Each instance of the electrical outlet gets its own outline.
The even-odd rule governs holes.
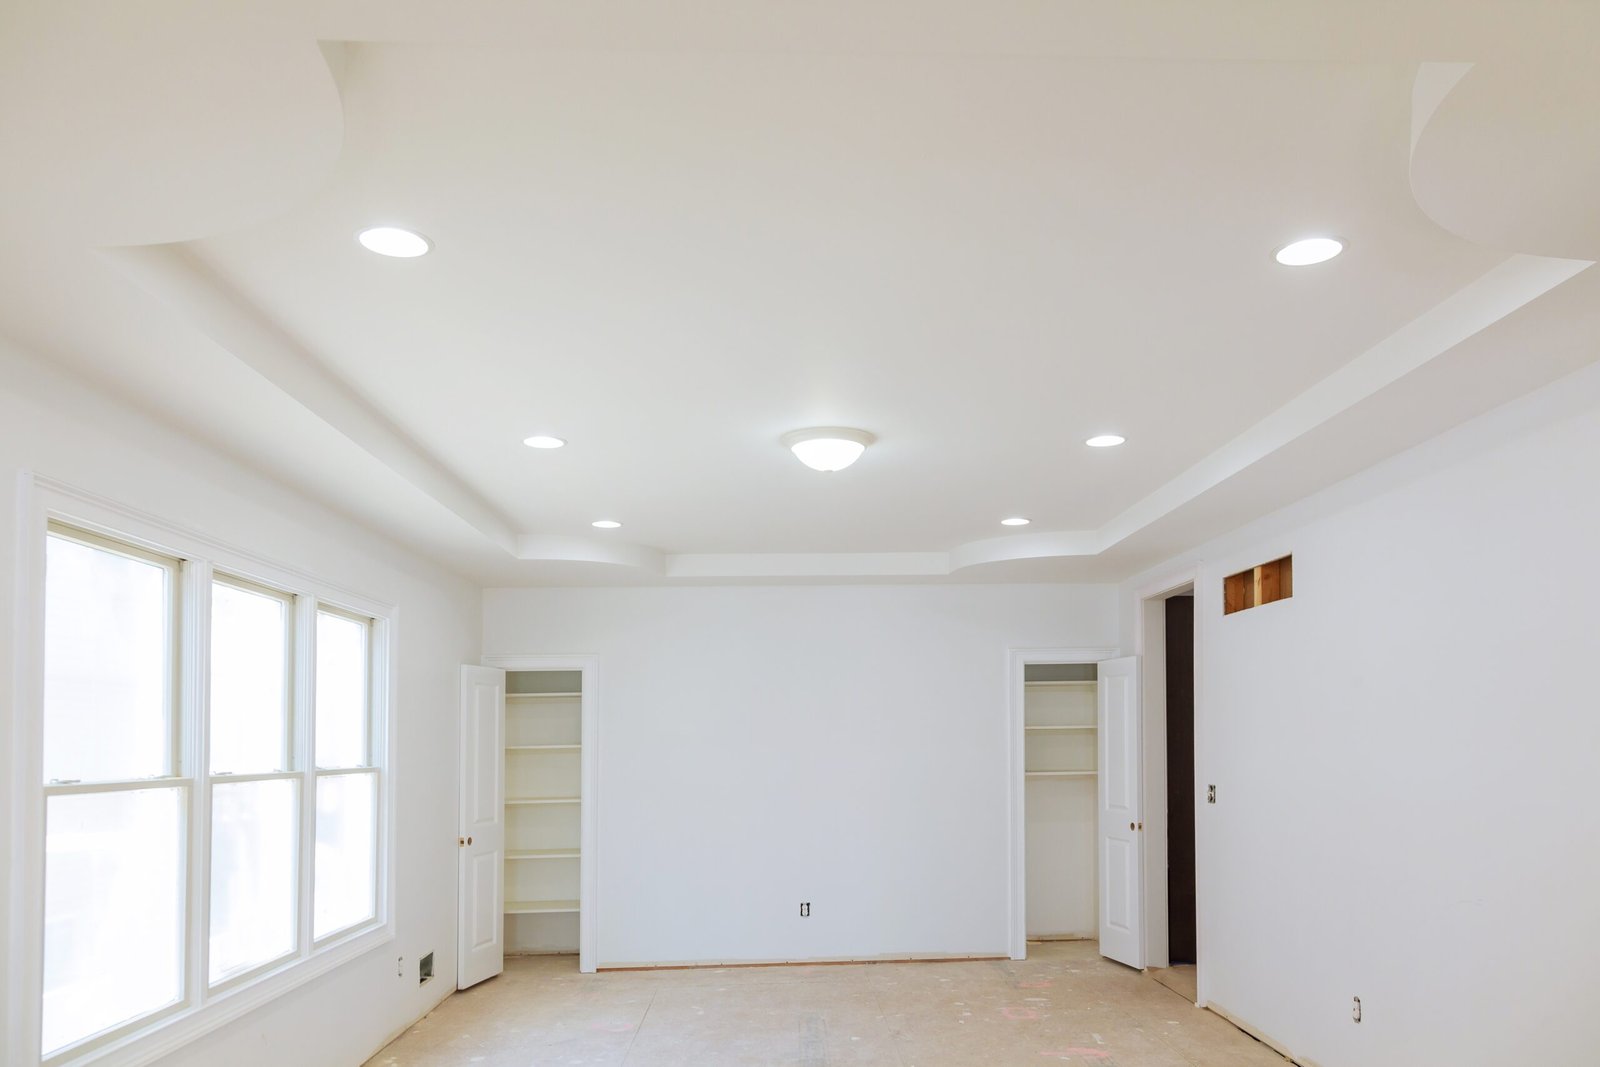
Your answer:
[[[811,912],[811,906],[810,902],[802,902],[800,905],[800,917],[809,917]]]
[[[1362,1005],[1359,997],[1353,997],[1352,1018],[1354,1022],[1359,1024],[1362,1020]]]
[[[419,985],[424,984],[433,978],[434,974],[434,953],[431,951],[421,957],[419,964]]]

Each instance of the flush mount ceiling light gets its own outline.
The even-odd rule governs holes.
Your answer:
[[[619,521],[602,519],[595,521],[591,524],[595,528],[608,530],[620,528],[622,525]]]
[[[1019,517],[1009,517],[1001,520],[1001,525],[1015,527],[1029,525],[1031,520],[1027,518],[1018,516]]]
[[[431,250],[431,244],[427,238],[415,232],[398,227],[380,226],[363,230],[357,236],[359,243],[370,251],[385,256],[397,258],[413,258],[423,256]]]
[[[1114,434],[1102,434],[1087,439],[1085,443],[1088,447],[1103,448],[1114,447],[1123,444],[1126,440],[1123,436]]]
[[[1328,261],[1340,254],[1345,246],[1340,240],[1329,237],[1310,237],[1290,243],[1279,249],[1275,254],[1276,261],[1280,264],[1288,266],[1303,266],[1319,264]]]
[[[545,435],[534,435],[524,439],[523,443],[528,447],[538,449],[557,449],[562,447],[566,444],[565,440],[557,437]]]
[[[854,463],[875,438],[871,433],[857,429],[842,427],[819,427],[793,431],[783,436],[782,443],[791,450],[802,463],[815,470],[829,472],[842,470]]]

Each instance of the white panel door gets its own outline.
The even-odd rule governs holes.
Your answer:
[[[504,898],[503,877],[505,837],[504,775],[505,671],[468,665],[461,669],[459,764],[460,768],[460,805],[458,895],[458,987],[463,989],[501,973],[504,966],[503,923]]]
[[[1136,968],[1143,968],[1143,865],[1142,760],[1137,656],[1099,662],[1098,676],[1100,920],[1099,943],[1101,955]]]

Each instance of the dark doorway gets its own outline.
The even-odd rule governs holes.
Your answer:
[[[1195,812],[1194,749],[1194,597],[1176,596],[1165,600],[1167,763],[1167,796],[1169,819],[1168,864],[1169,955],[1171,964],[1196,963]]]

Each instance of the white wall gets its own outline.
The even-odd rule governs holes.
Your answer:
[[[349,1067],[361,1061],[453,989],[455,968],[456,705],[458,664],[478,660],[480,605],[475,586],[129,410],[0,345],[0,608],[0,693],[5,701],[0,730],[10,737],[11,715],[37,713],[15,707],[12,697],[17,481],[23,469],[57,479],[397,606],[399,683],[392,711],[397,732],[398,834],[397,939],[199,1040],[162,1063],[180,1065]],[[415,960],[434,950],[438,979],[419,989]],[[405,956],[405,976],[395,975],[398,956]],[[0,832],[9,833],[9,811]],[[9,1004],[10,984],[0,990]]]
[[[1007,648],[1111,645],[1117,632],[1115,586],[1013,585],[491,590],[485,594],[484,641],[490,654],[592,654],[600,656],[598,965],[680,961],[769,960],[933,954],[1007,954]],[[813,903],[812,918],[797,915],[802,900]]]
[[[1219,804],[1198,803],[1201,995],[1309,1062],[1329,1067],[1383,1067],[1402,1064],[1593,1063],[1600,1044],[1600,1015],[1592,1009],[1593,960],[1600,951],[1600,675],[1600,373],[1597,366],[1291,509],[1124,585],[1124,636],[1132,637],[1134,595],[1199,564],[1198,791],[1215,782]],[[1220,592],[1223,575],[1289,552],[1294,552],[1294,598],[1223,617]],[[1364,1022],[1351,1021],[1351,997],[1362,998]]]

